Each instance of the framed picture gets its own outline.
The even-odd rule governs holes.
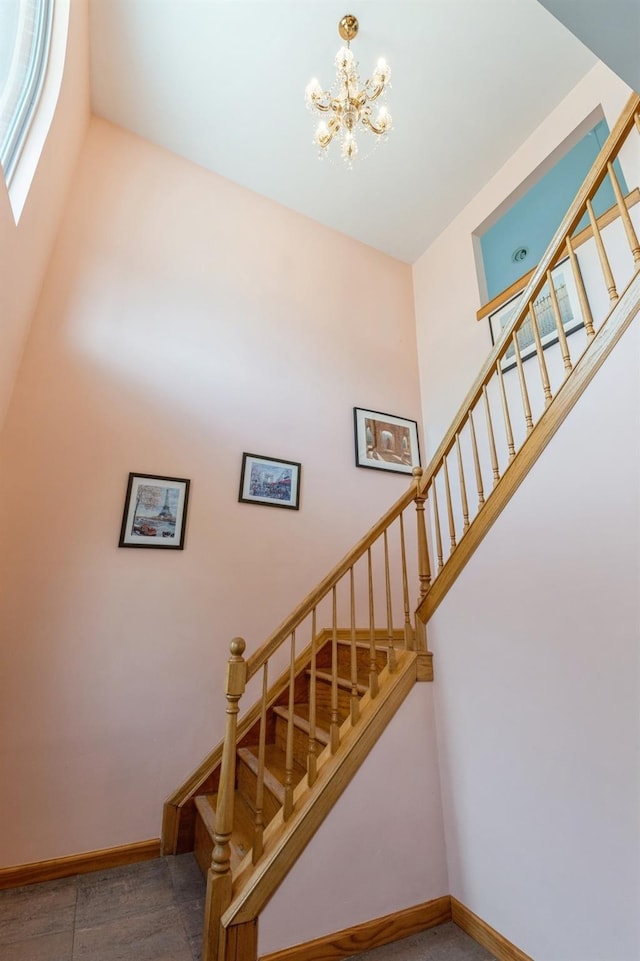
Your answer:
[[[410,474],[415,466],[420,466],[420,458],[417,427],[416,421],[392,415],[355,407],[354,413],[356,466]]]
[[[566,337],[584,326],[572,271],[567,258],[555,267],[551,274]],[[558,342],[558,334],[552,300],[548,285],[545,284],[534,304],[534,311],[537,322],[543,350]],[[492,343],[494,346],[519,304],[521,293],[516,296],[489,315],[489,320]],[[536,347],[530,316],[521,326],[517,336],[520,353],[523,362],[536,354]],[[502,360],[502,368],[505,372],[516,366],[514,346],[512,342]]]
[[[185,528],[190,480],[147,474],[129,473],[120,538],[119,547],[138,547],[182,550],[184,545]]]
[[[248,453],[243,453],[239,497],[239,502],[254,503],[297,510],[299,506],[301,464],[276,458]]]

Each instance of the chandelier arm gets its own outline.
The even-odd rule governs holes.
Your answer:
[[[375,135],[380,135],[384,134],[388,132],[388,128],[385,126],[378,127],[368,116],[363,116],[361,119],[362,124],[372,131]]]
[[[367,99],[371,102],[375,101],[383,92],[385,88],[385,84],[382,83],[378,84],[371,92],[370,87],[371,81],[367,80],[365,87],[363,91]]]

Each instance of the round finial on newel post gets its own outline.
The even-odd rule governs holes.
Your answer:
[[[416,466],[412,469],[412,473],[414,477],[419,478],[423,475],[423,470],[421,466]]]
[[[235,657],[240,657],[243,655],[246,648],[246,644],[245,640],[241,637],[234,637],[230,643],[230,650],[231,654]]]

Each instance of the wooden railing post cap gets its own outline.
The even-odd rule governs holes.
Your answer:
[[[244,692],[247,679],[247,663],[242,656],[246,646],[244,639],[240,637],[234,637],[230,644],[231,657],[227,663],[227,675],[226,694],[228,698],[237,700]]]
[[[415,466],[412,470],[412,472],[413,476],[419,479],[423,474],[423,468],[420,466]]]
[[[241,637],[234,637],[230,643],[230,652],[233,657],[242,657],[246,648],[246,644],[245,640]]]

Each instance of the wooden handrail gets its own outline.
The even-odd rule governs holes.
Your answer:
[[[444,458],[453,447],[456,435],[462,428],[470,410],[475,406],[492,376],[496,365],[508,349],[514,333],[522,322],[531,302],[536,298],[546,281],[547,271],[553,268],[559,258],[563,256],[566,237],[570,236],[584,214],[587,202],[597,191],[607,173],[607,163],[619,150],[634,125],[636,112],[640,109],[640,95],[634,93],[630,97],[623,111],[597,157],[592,168],[556,232],[545,254],[533,273],[525,288],[518,307],[489,355],[479,374],[460,407],[450,427],[428,465],[421,480],[421,490],[426,490]]]
[[[302,601],[247,661],[248,680],[250,679],[281,645],[298,625],[310,614],[357,561],[361,559],[372,545],[412,502],[416,495],[416,482],[413,480],[409,488],[364,536]]]

